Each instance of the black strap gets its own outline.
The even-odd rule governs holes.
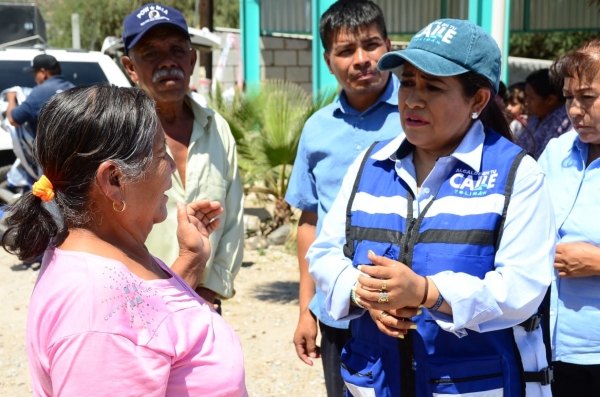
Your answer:
[[[356,178],[353,187],[348,203],[346,211],[346,243],[343,248],[344,255],[348,258],[353,259],[354,255],[354,242],[350,233],[351,229],[351,221],[352,207],[355,196],[359,186],[363,171],[365,165],[373,150],[380,141],[375,141],[369,148],[366,152],[363,158]]]
[[[543,386],[551,384],[554,380],[553,366],[550,366],[538,372],[524,372],[524,379],[526,383],[539,383]]]
[[[499,224],[497,229],[496,246],[496,253],[498,249],[502,238],[504,224],[506,219],[507,212],[514,185],[517,170],[523,158],[528,153],[523,150],[516,156],[512,163],[506,183],[505,190],[505,201],[500,223]]]
[[[531,382],[540,383],[543,385],[547,385],[553,382],[554,379],[553,368],[550,364],[552,359],[552,355],[550,341],[550,319],[549,310],[550,312],[551,287],[548,287],[547,291],[540,307],[540,310],[530,318],[519,325],[524,327],[527,332],[530,332],[538,328],[542,325],[542,335],[546,353],[548,367],[541,371],[537,372],[528,372],[526,371],[523,373],[525,382]]]
[[[542,313],[536,313],[528,319],[518,325],[524,327],[526,332],[531,332],[535,330],[540,326],[542,321],[543,315]]]
[[[398,339],[398,343],[400,363],[400,374],[399,372],[401,397],[416,397],[416,375],[414,359],[414,341],[413,332],[408,332],[403,339]]]
[[[552,361],[552,353],[550,331],[550,322],[551,290],[551,286],[549,286],[543,301],[543,307],[542,311],[543,321],[542,332],[544,345],[545,345],[547,361],[548,365],[550,365]]]

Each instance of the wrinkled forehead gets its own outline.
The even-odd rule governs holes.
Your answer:
[[[593,89],[600,89],[600,71],[596,71],[595,73],[588,72],[581,76],[580,75],[568,76],[564,78],[563,88],[571,91]]]

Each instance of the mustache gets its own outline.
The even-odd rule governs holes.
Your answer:
[[[371,68],[373,69],[368,69],[357,72],[353,74],[353,77],[355,78],[368,74],[372,74],[374,75],[380,72],[379,71],[377,68]]]
[[[172,76],[184,79],[184,74],[180,69],[174,68],[167,68],[165,69],[161,69],[154,73],[154,74],[152,78],[152,82],[155,83],[160,79],[166,77]]]

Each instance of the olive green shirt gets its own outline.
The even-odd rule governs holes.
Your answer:
[[[222,225],[210,235],[211,255],[198,285],[217,292],[218,297],[229,298],[234,295],[233,281],[241,266],[243,255],[243,190],[237,163],[236,145],[227,122],[217,113],[211,109],[202,107],[187,95],[186,102],[192,109],[194,116],[194,125],[188,148],[185,189],[178,172],[172,175],[172,188],[166,192],[169,199],[167,203],[168,217],[164,222],[155,225],[146,241],[146,245],[152,254],[170,265],[176,260],[179,254],[179,248],[176,235],[177,223],[177,202],[189,203],[201,199],[218,200],[225,211],[219,216]]]

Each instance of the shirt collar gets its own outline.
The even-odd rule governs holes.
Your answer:
[[[363,112],[363,114],[368,112],[382,102],[384,102],[396,107],[398,106],[398,91],[400,83],[396,76],[392,73],[390,73],[390,78],[382,94],[373,105]],[[344,113],[354,114],[358,115],[359,113],[349,104],[344,90],[342,90],[339,95],[334,111],[340,111]]]
[[[582,142],[578,134],[577,135],[574,140],[573,144],[573,148],[577,150],[581,153],[584,153],[587,149],[588,147],[586,143]],[[573,129],[569,130],[571,131],[575,130]]]
[[[483,146],[485,135],[483,124],[478,119],[471,127],[464,137],[460,144],[450,156],[455,158],[471,168],[476,172],[480,171]],[[400,160],[408,155],[414,147],[406,138],[405,134],[401,134],[381,149],[371,156],[374,160],[381,161],[388,159],[395,161]]]
[[[184,97],[184,101],[191,109],[193,113],[195,122],[198,123],[201,128],[194,128],[192,134],[190,138],[190,142],[193,142],[197,139],[204,134],[204,132],[209,130],[209,128],[206,128],[212,120],[214,116],[214,112],[210,109],[202,107],[200,104],[198,104],[189,94]]]

